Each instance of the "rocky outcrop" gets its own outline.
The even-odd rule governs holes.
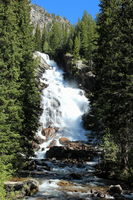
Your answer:
[[[46,141],[47,141],[51,138],[53,138],[58,130],[58,128],[54,127],[55,128],[50,127],[48,128],[43,128],[42,131],[42,135],[46,137]]]
[[[46,11],[45,9],[40,7],[41,6],[35,5],[32,4],[31,7],[31,22],[35,28],[36,28],[38,24],[42,33],[44,26],[48,29],[50,28],[53,22],[54,21],[58,22],[62,24],[68,24],[66,25],[70,26],[70,22],[64,18],[59,16],[54,15],[56,14],[51,14]]]
[[[13,198],[14,200],[17,199],[22,198],[26,196],[30,196],[36,193],[36,191],[37,193],[39,189],[39,185],[38,181],[37,181],[34,179],[29,179],[29,180],[14,182],[6,182],[5,184],[5,188],[7,195],[7,200],[11,195],[12,194],[13,194]]]
[[[65,145],[69,143],[71,141],[67,138],[64,137],[60,138],[59,139],[60,144]]]
[[[91,68],[92,63],[88,64],[88,63],[82,60],[80,60],[74,61],[73,57],[72,55],[67,53],[67,55],[66,53],[62,59],[62,64],[65,71],[66,71],[68,76],[79,83],[79,86],[85,90],[85,91],[90,92],[93,90],[95,83],[95,76],[92,71],[92,66]]]
[[[47,150],[46,157],[49,158],[56,158],[58,160],[70,159],[83,160],[89,160],[91,159],[97,154],[96,149],[89,145],[85,144],[81,142],[69,142],[67,143],[63,146],[55,146],[50,148],[48,152]]]
[[[34,51],[33,57],[37,62],[38,66],[37,71],[37,75],[38,73],[40,78],[42,75],[42,73],[46,72],[44,71],[49,69],[52,68],[48,65],[40,52],[36,51],[35,53]]]

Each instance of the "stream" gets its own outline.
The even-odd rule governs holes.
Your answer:
[[[31,197],[27,197],[26,199],[31,200],[79,200],[102,199],[116,199],[110,195],[106,192],[111,184],[117,184],[117,182],[99,178],[95,174],[95,167],[100,161],[100,152],[92,156],[88,159],[79,159],[68,157],[66,159],[64,154],[64,158],[56,159],[56,151],[55,156],[49,157],[47,156],[47,152],[55,146],[60,148],[58,153],[61,157],[63,145],[72,144],[68,147],[75,153],[75,145],[77,145],[76,148],[77,154],[78,145],[85,147],[88,145],[92,146],[95,151],[97,147],[95,145],[96,139],[94,135],[83,128],[82,117],[89,109],[89,101],[85,96],[84,91],[79,88],[75,82],[69,82],[63,79],[64,73],[58,66],[55,61],[49,59],[48,55],[38,52],[43,58],[50,67],[50,69],[46,70],[41,77],[40,82],[44,84],[45,87],[42,91],[42,99],[41,104],[43,112],[40,118],[40,127],[36,135],[42,141],[38,149],[35,153],[36,157],[34,158],[37,168],[31,176],[38,180],[40,184],[38,193]],[[69,150],[67,149],[63,152],[67,152]],[[76,154],[77,158],[79,156]]]

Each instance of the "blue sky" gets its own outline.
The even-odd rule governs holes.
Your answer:
[[[32,0],[32,3],[39,5],[44,8],[50,13],[55,13],[53,14],[59,15],[65,17],[73,24],[77,22],[79,17],[80,18],[81,18],[83,14],[84,10],[88,11],[88,13],[92,15],[93,19],[99,11],[99,7],[98,7],[100,0]]]

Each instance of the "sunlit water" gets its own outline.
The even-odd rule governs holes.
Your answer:
[[[82,123],[82,115],[86,113],[87,112],[89,107],[89,103],[88,99],[84,96],[84,91],[78,88],[75,83],[71,84],[70,84],[66,81],[65,81],[63,77],[64,73],[57,65],[55,61],[49,59],[49,56],[45,54],[37,52],[41,55],[46,62],[51,68],[51,69],[45,71],[40,81],[46,85],[47,87],[43,89],[42,94],[42,100],[41,104],[43,111],[43,112],[40,118],[40,122],[41,126],[39,130],[38,131],[37,135],[42,138],[45,139],[45,137],[41,134],[42,128],[55,127],[59,128],[58,132],[55,137],[40,145],[40,150],[37,154],[38,158],[44,158],[44,154],[48,149],[47,148],[53,139],[57,141],[57,145],[59,146],[60,145],[58,141],[59,137],[66,137],[70,139],[71,141],[80,140],[87,140],[86,135],[87,131],[83,128]]]

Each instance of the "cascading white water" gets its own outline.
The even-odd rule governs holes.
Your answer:
[[[38,131],[37,136],[41,137],[42,139],[46,139],[46,137],[42,135],[42,129],[44,128],[53,127],[57,127],[58,131],[56,135],[47,141],[40,145],[40,149],[37,153],[37,157],[41,159],[42,158],[44,158],[44,154],[48,149],[48,147],[50,143],[53,139],[56,140],[57,144],[55,145],[60,145],[58,139],[62,137],[68,138],[72,141],[81,140],[86,140],[86,130],[83,128],[82,123],[82,115],[88,111],[89,103],[88,99],[84,96],[84,91],[80,89],[74,85],[74,86],[63,79],[63,74],[65,73],[61,70],[60,70],[56,63],[52,60],[50,60],[48,55],[38,52],[41,57],[45,60],[47,64],[51,66],[51,69],[45,71],[40,81],[46,85],[47,85],[47,88],[43,89],[42,94],[42,103],[41,101],[43,112],[40,118],[40,122],[41,126],[39,130]]]

